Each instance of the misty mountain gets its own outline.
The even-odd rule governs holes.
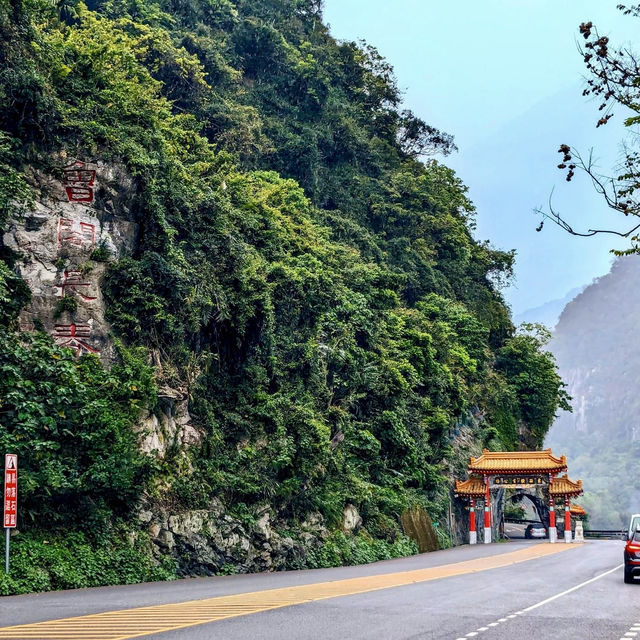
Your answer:
[[[585,286],[574,288],[563,297],[549,301],[539,306],[528,309],[520,313],[514,315],[514,322],[517,326],[522,323],[540,323],[545,325],[551,329],[555,327],[562,312],[568,303],[584,290]]]
[[[550,347],[557,359],[560,371],[572,398],[573,414],[564,413],[557,418],[547,437],[546,443],[557,454],[566,453],[572,478],[583,478],[585,489],[584,505],[589,512],[591,524],[597,528],[615,528],[626,524],[629,513],[640,511],[640,494],[636,477],[640,447],[640,340],[637,335],[640,318],[640,256],[630,256],[616,260],[608,274],[596,280],[566,306],[561,315]]]

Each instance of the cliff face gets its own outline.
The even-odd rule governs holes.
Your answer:
[[[400,522],[404,510],[420,506],[443,528],[448,516],[451,482],[482,447],[538,447],[564,395],[541,334],[516,334],[498,286],[510,273],[514,256],[472,238],[474,209],[458,176],[432,156],[452,152],[454,140],[403,108],[392,70],[373,47],[334,41],[323,23],[319,3],[310,0],[173,2],[19,2],[0,3],[0,64],[11,71],[0,76],[0,447],[21,455],[25,554],[42,553],[72,517],[81,523],[75,533],[93,547],[108,542],[116,552],[135,546],[142,569],[131,580],[156,576],[149,559],[171,573],[218,572],[358,562],[415,551]],[[464,536],[464,520],[452,536]]]
[[[132,220],[128,206],[131,201],[132,182],[123,171],[101,163],[94,164],[55,155],[51,160],[56,169],[56,175],[33,171],[28,178],[33,190],[34,206],[12,218],[6,226],[3,239],[4,247],[20,258],[15,262],[17,272],[27,284],[31,292],[31,302],[19,315],[19,330],[24,331],[42,329],[53,336],[55,343],[72,349],[78,354],[96,354],[107,364],[114,360],[113,344],[109,336],[110,328],[105,319],[105,304],[101,288],[107,263],[132,252],[137,226]]]
[[[626,523],[628,512],[636,512],[640,506],[629,475],[639,451],[640,430],[637,417],[640,406],[640,344],[636,335],[640,312],[637,294],[640,290],[640,258],[631,256],[615,260],[610,273],[597,280],[566,306],[558,323],[551,347],[572,398],[573,413],[560,416],[552,426],[546,441],[549,446],[570,456],[572,474],[582,478],[587,489],[584,502],[590,512],[591,523],[595,526],[616,527]]]

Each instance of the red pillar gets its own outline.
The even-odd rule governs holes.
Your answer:
[[[484,520],[484,543],[486,544],[491,543],[492,534],[491,527],[491,508],[490,497],[489,480],[487,476],[484,477],[485,483],[485,487]]]
[[[475,511],[475,502],[474,498],[469,498],[469,544],[476,544],[477,542],[476,520]]]
[[[556,516],[555,507],[553,496],[550,495],[549,502],[549,541],[554,544],[557,540]]]
[[[567,496],[565,499],[565,512],[564,516],[565,534],[565,542],[569,544],[572,540],[571,523],[570,504],[569,499]]]

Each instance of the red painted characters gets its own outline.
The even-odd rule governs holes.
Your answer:
[[[96,171],[87,167],[86,163],[80,161],[76,161],[63,169],[63,180],[67,197],[69,202],[88,204],[92,203],[94,199],[94,188]]]
[[[66,245],[89,249],[93,248],[95,241],[95,225],[90,223],[60,217],[58,225],[58,249]]]
[[[88,344],[87,339],[91,337],[91,326],[86,323],[82,324],[55,324],[53,336],[56,343],[60,346],[74,350],[78,356],[87,353],[99,354],[98,350]]]
[[[65,270],[63,276],[62,284],[59,287],[58,298],[62,298],[70,293],[76,294],[82,299],[86,301],[92,301],[97,299],[97,297],[87,295],[88,287],[92,286],[90,282],[85,282],[82,271],[76,270]],[[85,288],[84,293],[80,288]]]

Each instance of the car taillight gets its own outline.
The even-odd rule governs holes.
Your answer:
[[[640,546],[636,545],[628,545],[627,548],[628,551],[640,551]]]

